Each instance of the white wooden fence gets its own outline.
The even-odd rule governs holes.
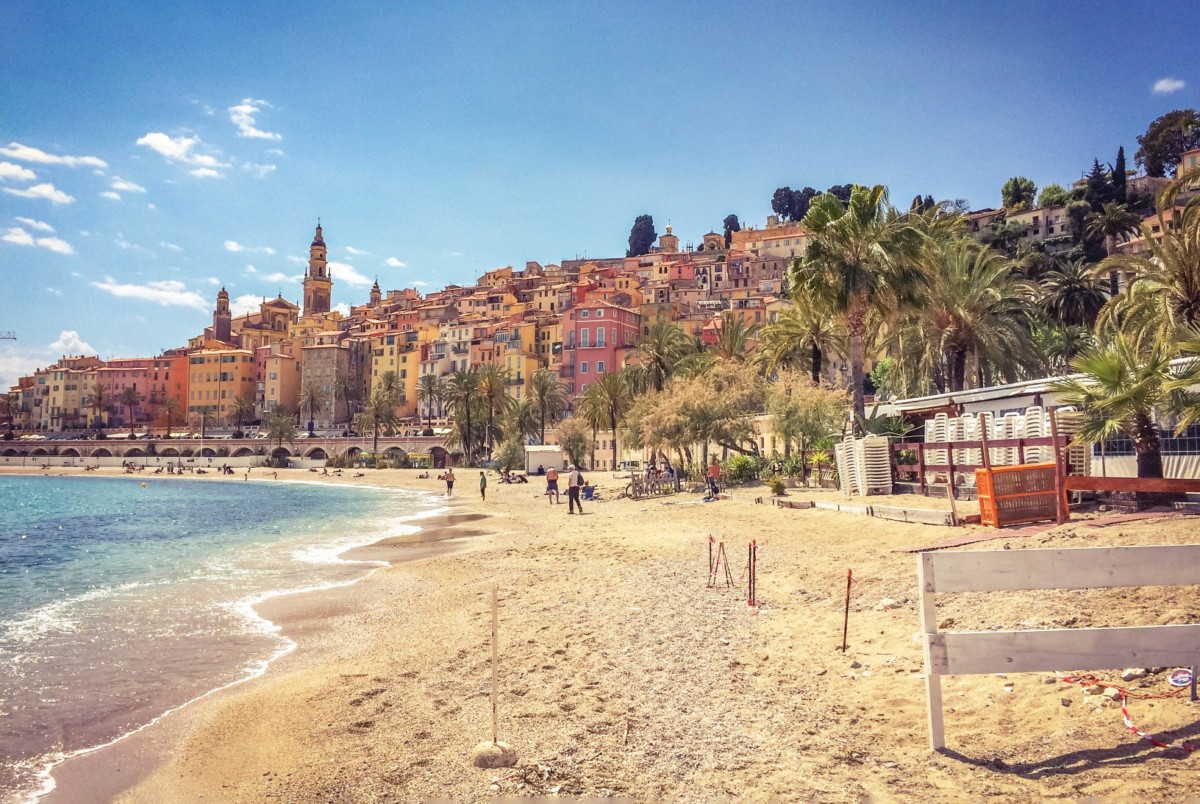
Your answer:
[[[918,577],[921,594],[928,715],[931,749],[945,748],[941,691],[941,675],[1089,670],[1165,666],[1194,666],[1200,658],[1200,624],[1134,627],[956,633],[938,632],[934,593],[1123,587],[1127,586],[1200,584],[1200,545],[1181,545],[1047,550],[976,551],[921,554],[918,558]]]

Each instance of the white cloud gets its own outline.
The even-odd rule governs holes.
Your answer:
[[[162,241],[159,245],[170,250],[174,252],[182,252],[185,250],[183,248],[175,244],[166,241]]]
[[[68,243],[56,237],[35,237],[23,228],[19,227],[12,227],[4,231],[4,235],[0,236],[0,240],[17,245],[41,247],[60,254],[70,255],[75,253],[73,247]]]
[[[429,283],[424,281],[414,280],[411,284],[415,287],[428,287]]]
[[[194,291],[188,290],[183,282],[176,280],[151,281],[141,285],[119,283],[110,276],[105,276],[104,282],[90,282],[92,286],[116,296],[151,301],[163,306],[178,306],[191,308],[207,313],[212,311],[210,302]]]
[[[50,224],[30,218],[17,216],[15,220],[35,230],[49,232],[53,232],[54,228]]]
[[[0,181],[10,179],[14,179],[20,181],[30,181],[36,179],[36,174],[31,170],[19,165],[5,161],[0,161]]]
[[[308,260],[304,258],[295,256],[288,255],[287,258],[290,261],[297,264],[307,264]]]
[[[274,272],[261,277],[264,281],[273,283],[290,282],[298,282],[303,280],[303,275],[294,276],[290,276],[282,272]]]
[[[349,254],[357,256],[360,255],[368,255],[371,253],[366,251],[355,248],[351,246],[346,246],[345,249]]]
[[[464,256],[464,253],[460,251],[453,251],[449,253],[450,258],[451,257],[460,257]]]
[[[200,167],[188,171],[191,175],[202,178],[224,178],[223,174],[216,170],[208,167]]]
[[[47,287],[46,290],[49,293],[55,296],[61,297],[63,295],[61,290],[57,289],[53,287]]]
[[[1152,91],[1155,94],[1169,94],[1184,88],[1186,83],[1182,80],[1171,77],[1167,77],[1157,80],[1153,86]]]
[[[249,274],[256,274],[258,269],[252,264],[247,264],[245,272]]]
[[[343,302],[339,303],[332,308],[332,311],[339,313],[344,316],[350,316],[350,308],[348,304]]]
[[[111,183],[111,188],[116,191],[126,192],[145,193],[146,189],[136,183],[124,180],[119,177],[114,176]]]
[[[261,179],[270,173],[276,170],[277,166],[272,164],[270,165],[251,163],[246,162],[242,166],[243,170],[253,174],[255,178]]]
[[[183,163],[209,169],[230,167],[228,163],[224,163],[212,154],[192,152],[194,148],[202,143],[198,137],[182,137],[173,138],[161,132],[150,132],[137,140],[136,144],[151,148],[170,161]],[[204,175],[220,175],[213,171]]]
[[[373,284],[373,280],[357,272],[354,267],[347,264],[335,262],[328,262],[328,267],[331,277],[336,280],[344,282],[352,286],[359,286],[368,287]]]
[[[249,247],[232,240],[228,240],[223,243],[225,249],[232,252],[245,252],[250,253],[254,252],[263,253],[270,255],[276,254],[276,250],[271,247]]]
[[[50,183],[34,185],[25,190],[18,190],[10,188],[4,188],[4,192],[17,196],[27,198],[42,198],[50,201],[55,204],[71,203],[75,201],[74,197],[57,189]]]
[[[96,354],[97,350],[89,344],[82,340],[77,331],[63,330],[57,340],[50,344],[48,348],[53,352],[70,355],[89,354]]]
[[[214,277],[209,277],[207,280],[210,285],[216,286],[222,284],[218,278]]]
[[[393,267],[406,267],[406,262],[401,261],[394,257],[389,257],[386,261],[386,265]]]
[[[271,108],[270,104],[264,101],[246,98],[239,104],[228,108],[230,119],[238,129],[238,137],[277,140],[282,138],[280,134],[261,130],[255,127],[256,117],[264,108]]]
[[[257,312],[265,298],[261,296],[250,294],[243,294],[231,300],[230,305],[231,312],[233,316],[238,316],[253,312]]]
[[[87,165],[99,168],[107,168],[108,164],[103,160],[93,156],[62,156],[50,154],[34,147],[28,146],[15,142],[11,142],[6,146],[0,147],[0,154],[21,161],[48,164],[59,164],[74,167],[81,165]]]
[[[157,211],[157,207],[154,203],[150,203],[146,205],[148,209],[152,211]]]
[[[266,153],[279,156],[283,156],[285,152],[278,148],[271,148],[267,149]]]
[[[107,191],[100,193],[100,196],[111,200],[121,200],[122,197],[118,193],[110,191]]]

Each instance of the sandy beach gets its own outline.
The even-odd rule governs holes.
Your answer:
[[[592,472],[605,498],[575,517],[540,496],[541,484],[498,485],[490,476],[487,502],[479,501],[476,471],[462,470],[449,515],[422,521],[423,532],[361,549],[363,556],[395,562],[347,588],[272,599],[259,610],[300,644],[261,677],[204,698],[114,746],[63,762],[48,802],[294,801],[403,802],[432,798],[468,802],[523,796],[622,796],[637,800],[955,801],[998,796],[1009,802],[1049,799],[1176,800],[1200,794],[1195,755],[1152,747],[1125,729],[1119,709],[1043,673],[945,678],[947,754],[927,750],[915,555],[896,551],[931,544],[965,532],[829,511],[777,509],[763,488],[735,490],[732,499],[703,505],[698,494],[657,500],[612,499],[625,482]],[[1138,589],[939,596],[938,621],[957,630],[1200,622],[1197,588]],[[1094,528],[1081,519],[1047,532],[983,542],[969,549],[1027,549],[1197,542],[1200,520],[1179,517]],[[492,585],[500,596],[499,738],[513,745],[520,758],[515,768],[482,771],[469,763],[473,746],[491,737],[490,630]],[[1130,703],[1130,714],[1140,727],[1169,741],[1200,739],[1200,716],[1186,697]],[[320,480],[443,491],[438,480],[416,480],[416,471],[371,471]],[[707,587],[709,535],[726,543],[736,588]],[[747,606],[743,573],[750,538],[759,543],[758,610]],[[841,651],[847,569],[854,572],[847,650]],[[1169,690],[1161,673],[1133,683],[1155,693]],[[797,490],[788,499],[840,499],[836,492]],[[310,471],[283,470],[278,480],[314,480]],[[916,498],[924,508],[942,508],[947,502]]]

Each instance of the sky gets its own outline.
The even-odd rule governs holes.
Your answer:
[[[1138,133],[1171,109],[1200,107],[1200,53],[1194,45],[1194,4],[1163,1],[1148,15],[1125,3],[608,2],[292,2],[47,3],[42,0],[0,0],[0,332],[15,331],[17,340],[0,340],[0,389],[66,353],[137,358],[182,345],[209,324],[217,290],[228,288],[236,314],[278,294],[298,304],[308,247],[319,216],[328,248],[335,306],[363,304],[376,277],[384,290],[413,286],[426,293],[506,265],[623,255],[635,216],[650,213],[660,234],[669,222],[684,243],[697,242],[732,212],[746,225],[764,225],[776,187],[886,184],[897,206],[919,194],[998,207],[1003,181],[1015,175],[1067,185],[1124,145],[1131,167]]]

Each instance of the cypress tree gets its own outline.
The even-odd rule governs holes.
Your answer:
[[[1127,203],[1126,164],[1125,153],[1122,145],[1120,146],[1118,152],[1115,163],[1112,167],[1112,174],[1111,181],[1113,189],[1114,200],[1123,205]]]

